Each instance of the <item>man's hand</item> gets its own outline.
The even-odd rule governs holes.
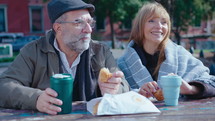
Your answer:
[[[57,106],[54,105],[62,105],[62,101],[56,98],[57,97],[57,93],[52,89],[51,88],[47,88],[38,98],[37,100],[36,107],[38,111],[53,115],[55,115],[59,112],[61,112],[61,108]]]
[[[123,72],[119,71],[118,71],[114,73],[112,73],[112,77],[109,79],[108,80],[108,81],[104,83],[105,82],[98,81],[99,86],[102,94],[103,95],[106,93],[113,94],[117,94],[118,91],[121,83],[122,81],[122,77],[124,76]]]

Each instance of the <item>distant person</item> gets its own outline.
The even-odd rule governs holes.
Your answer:
[[[215,61],[215,52],[214,50],[213,61],[214,63]]]
[[[105,93],[116,94],[125,92],[129,90],[128,84],[123,78],[123,73],[117,69],[117,65],[111,51],[105,46],[91,39],[92,28],[95,26],[95,22],[91,16],[90,13],[94,11],[95,7],[80,0],[51,0],[48,4],[48,12],[50,20],[51,20],[53,29],[40,39],[33,42],[21,49],[20,53],[8,69],[0,77],[0,107],[8,108],[27,109],[37,109],[38,111],[50,114],[56,114],[61,111],[61,108],[55,105],[62,105],[62,101],[56,98],[57,94],[54,90],[50,89],[50,85],[49,81],[51,76],[58,73],[70,73],[74,78],[73,101],[88,101],[94,98],[102,96]],[[108,68],[114,75],[106,82],[98,82],[98,77],[100,69],[104,67]]]
[[[211,75],[215,75],[215,62],[211,64],[209,68],[210,69],[210,73]]]
[[[204,58],[204,52],[202,48],[199,53],[199,57],[202,58]]]
[[[211,75],[215,75],[215,51],[214,54],[212,61],[213,59],[213,61],[209,68],[210,69],[210,73]]]
[[[194,54],[194,49],[192,45],[190,48],[190,53],[193,54]]]
[[[167,75],[171,73],[181,76],[183,80],[180,89],[180,94],[185,96],[189,98],[202,98],[206,97],[215,96],[215,76],[209,75],[209,69],[204,66],[202,62],[194,57],[183,47],[174,43],[169,39],[171,26],[170,19],[169,15],[162,5],[156,2],[144,4],[137,14],[133,24],[131,32],[130,39],[127,50],[122,57],[118,58],[118,65],[124,73],[126,78],[130,85],[132,89],[139,89],[139,93],[146,97],[150,97],[160,88],[161,76]]]

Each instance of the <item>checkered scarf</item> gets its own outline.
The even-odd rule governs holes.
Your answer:
[[[202,62],[191,55],[186,49],[181,46],[177,45],[171,41],[168,41],[168,42],[165,49],[165,53],[166,59],[161,65],[158,74],[158,79],[157,81],[160,86],[160,77],[164,75],[166,75],[170,73],[174,73],[182,77],[186,82],[198,81],[209,84],[215,87],[215,76],[213,76],[209,75],[209,70],[208,68],[204,66]],[[128,47],[126,51],[123,56],[118,59],[118,64],[119,68],[123,71],[127,81],[128,81],[132,89],[135,89],[140,87],[145,83],[152,81],[153,81],[152,77],[147,69],[142,63],[136,51],[132,47],[135,41],[131,41],[128,45]]]

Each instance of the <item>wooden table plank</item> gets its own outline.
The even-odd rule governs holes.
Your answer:
[[[86,103],[82,102],[77,102],[73,103],[73,110],[71,114],[61,115],[57,115],[55,116],[49,115],[35,111],[27,110],[21,110],[7,109],[1,108],[0,111],[0,120],[26,120],[24,121],[29,120],[37,121],[35,120],[48,121],[50,120],[55,121],[53,120],[60,121],[69,121],[73,120],[84,121],[109,121],[113,120],[122,121],[171,121],[177,121],[181,120],[186,121],[215,121],[215,97],[211,98],[196,100],[187,100],[183,101],[183,100],[179,101],[179,105],[177,106],[167,106],[162,102],[153,102],[155,105],[162,112],[160,113],[153,113],[125,115],[103,116],[94,116],[89,113],[86,109]]]

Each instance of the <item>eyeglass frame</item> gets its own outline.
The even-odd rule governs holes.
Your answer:
[[[94,28],[96,24],[96,21],[92,18],[90,19],[89,19],[86,21],[82,19],[77,19],[73,21],[58,21],[54,23],[58,23],[60,24],[67,23],[72,23],[72,25],[76,26],[78,28],[82,28],[82,29],[86,27],[86,24],[89,24],[91,28]],[[90,20],[92,23],[86,22]],[[80,24],[82,25],[77,25]]]

